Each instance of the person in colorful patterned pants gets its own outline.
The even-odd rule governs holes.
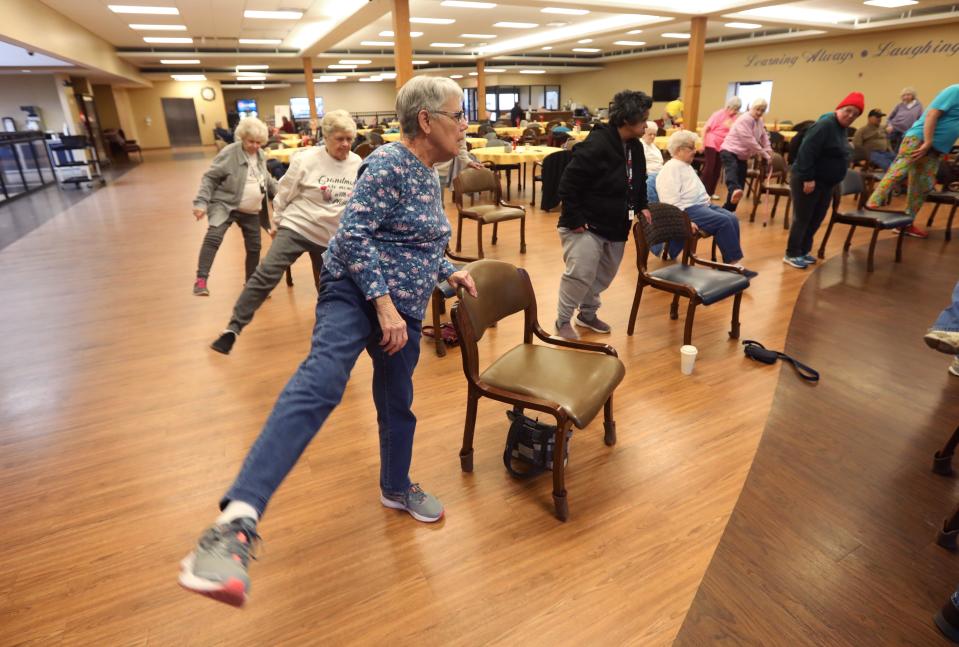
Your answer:
[[[906,133],[895,159],[867,202],[867,208],[877,208],[888,204],[891,192],[896,185],[908,176],[908,187],[906,213],[916,218],[926,197],[933,187],[941,155],[949,152],[959,137],[959,84],[954,84],[941,91],[930,104],[920,117]],[[906,229],[907,235],[925,239],[929,235],[913,224]]]

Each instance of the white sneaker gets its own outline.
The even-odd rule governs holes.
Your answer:
[[[955,376],[959,376],[959,355],[953,361],[948,370],[951,374]]]
[[[938,330],[930,329],[924,337],[925,344],[933,349],[945,353],[955,355],[959,355],[959,332]]]

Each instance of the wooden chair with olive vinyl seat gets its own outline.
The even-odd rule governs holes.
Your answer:
[[[496,244],[498,236],[498,224],[512,220],[520,220],[520,253],[526,253],[525,230],[525,222],[526,212],[524,206],[509,204],[502,200],[502,191],[499,179],[495,173],[488,168],[463,170],[453,181],[453,200],[458,213],[457,235],[455,251],[459,252],[462,248],[463,219],[475,220],[477,224],[477,258],[484,258],[482,234],[484,225],[493,224],[492,244]],[[465,207],[463,203],[464,196],[480,194],[491,191],[493,198],[492,204],[475,204]]]
[[[827,243],[835,224],[845,224],[851,226],[843,247],[843,254],[847,253],[851,245],[852,237],[857,227],[873,228],[873,232],[867,256],[867,272],[874,272],[874,255],[879,233],[884,230],[899,229],[895,258],[895,262],[902,262],[902,246],[906,228],[913,223],[914,218],[905,212],[881,209],[868,209],[864,207],[867,198],[862,176],[858,170],[847,168],[845,177],[834,191],[832,208],[829,223],[818,251],[818,257],[823,260]],[[839,206],[842,197],[848,195],[857,196],[857,209],[850,211],[840,211]]]
[[[698,258],[693,251],[695,239],[687,213],[674,206],[659,202],[649,203],[652,220],[649,224],[644,217],[638,217],[633,226],[633,235],[637,250],[637,265],[639,272],[636,290],[631,308],[627,331],[628,336],[633,334],[643,290],[647,286],[674,294],[670,309],[670,319],[677,319],[680,296],[689,299],[684,332],[684,344],[691,344],[695,310],[698,305],[711,305],[729,297],[734,297],[731,325],[729,336],[738,340],[740,331],[739,315],[742,293],[751,285],[742,268]],[[683,240],[684,244],[681,261],[652,271],[648,271],[647,264],[650,247],[671,240]]]
[[[442,324],[439,317],[445,313],[447,300],[456,295],[455,290],[446,280],[435,285],[431,297],[431,311],[434,334],[435,349],[437,356],[442,357],[446,355],[446,349],[442,337]],[[458,255],[452,252],[447,244],[445,252],[446,257],[450,259],[457,270],[462,269],[466,264],[478,260],[474,258]]]
[[[610,345],[551,337],[538,323],[536,299],[527,271],[504,262],[486,259],[477,261],[466,266],[476,285],[478,297],[470,297],[463,288],[458,289],[458,302],[452,309],[452,319],[459,338],[468,390],[463,443],[460,453],[461,467],[464,472],[473,472],[473,441],[479,398],[485,397],[511,405],[517,413],[529,409],[550,415],[557,420],[553,461],[553,498],[556,516],[565,522],[569,513],[566,494],[564,457],[567,433],[574,426],[583,430],[600,411],[604,411],[604,441],[609,447],[616,443],[615,424],[612,411],[614,391],[625,375],[625,367]],[[522,342],[495,360],[483,372],[479,370],[479,342],[487,329],[503,318],[518,312],[524,312],[524,329]],[[547,344],[533,344],[535,338]]]

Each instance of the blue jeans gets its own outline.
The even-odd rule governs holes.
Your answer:
[[[938,317],[932,327],[933,330],[937,330],[951,332],[959,332],[959,283],[957,283],[952,294],[952,301],[951,305],[944,309]]]
[[[870,162],[878,166],[883,170],[888,170],[896,156],[896,153],[889,151],[874,151],[869,154]]]
[[[248,454],[234,483],[220,503],[221,510],[231,500],[243,501],[253,506],[262,515],[271,497],[341,399],[356,359],[365,348],[373,363],[372,393],[378,420],[381,464],[380,487],[385,494],[405,493],[411,485],[409,474],[416,419],[411,409],[413,398],[412,375],[419,357],[421,321],[402,315],[407,322],[408,340],[405,347],[390,357],[379,346],[382,334],[373,305],[349,277],[335,279],[324,269],[321,274],[320,291],[310,352],[281,393],[267,422]]]
[[[740,244],[740,226],[737,216],[723,208],[713,205],[694,205],[685,209],[691,221],[695,223],[699,228],[713,236],[721,252],[724,263],[736,263],[744,257]],[[681,254],[683,247],[683,242],[679,240],[670,240],[669,258],[676,258]]]

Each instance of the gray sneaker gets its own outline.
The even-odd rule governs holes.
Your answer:
[[[435,497],[423,491],[417,483],[413,483],[405,493],[399,494],[393,494],[381,493],[381,502],[385,507],[407,511],[413,518],[419,521],[429,523],[436,522],[444,517],[444,509],[442,503]]]
[[[569,340],[579,340],[579,335],[568,321],[561,324],[558,320],[555,324],[556,334],[560,337]]]
[[[931,348],[940,352],[955,355],[959,355],[959,331],[950,331],[930,329],[924,336],[925,343]]]
[[[235,606],[242,606],[250,589],[250,581],[247,571],[250,558],[256,559],[251,549],[261,541],[252,518],[240,518],[227,524],[213,525],[200,538],[195,549],[181,561],[180,585],[187,589]]]
[[[805,261],[807,265],[812,265],[817,263],[817,258],[811,254],[807,254],[802,257],[804,261]]]
[[[578,326],[584,327],[602,334],[609,334],[611,331],[611,327],[605,322],[601,320],[594,314],[591,318],[587,318],[580,312],[573,318],[573,322]]]

